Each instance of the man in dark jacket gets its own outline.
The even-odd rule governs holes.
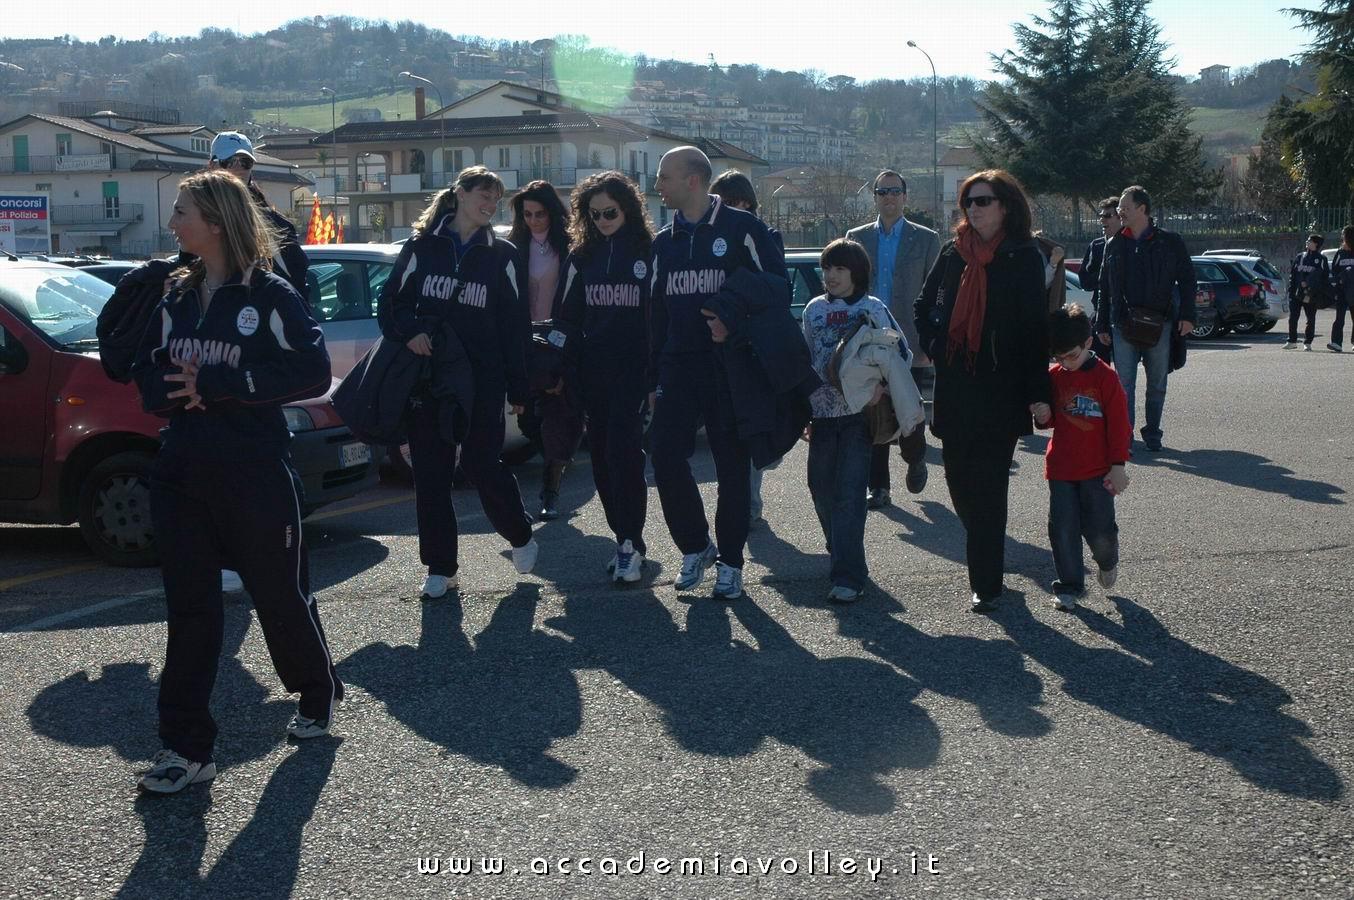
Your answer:
[[[1090,243],[1083,257],[1078,275],[1081,288],[1092,293],[1090,314],[1094,315],[1099,305],[1099,278],[1103,267],[1105,248],[1109,240],[1122,229],[1123,224],[1118,214],[1118,197],[1109,197],[1099,203],[1098,216],[1104,234]]]
[[[750,458],[747,446],[738,438],[726,372],[713,344],[727,339],[730,324],[702,312],[719,291],[727,276],[741,267],[786,277],[784,256],[765,224],[749,213],[729,207],[708,191],[712,173],[708,157],[696,147],[679,147],[662,157],[655,185],[666,206],[674,211],[674,222],[659,233],[652,245],[649,382],[654,412],[650,433],[654,474],[666,523],[684,558],[674,587],[687,591],[699,585],[711,563],[718,563],[714,595],[727,600],[742,597],[742,567],[750,514]],[[697,430],[703,418],[719,484],[715,524],[716,543],[710,540],[708,519],[689,463]]]
[[[1315,333],[1315,315],[1318,304],[1322,300],[1330,282],[1330,274],[1328,262],[1320,251],[1325,239],[1321,234],[1309,234],[1303,251],[1294,258],[1291,266],[1288,293],[1290,309],[1288,342],[1283,346],[1284,350],[1297,348],[1297,331],[1300,317],[1305,311],[1306,317],[1303,350],[1311,351]]]
[[[1107,242],[1097,307],[1097,329],[1101,344],[1113,348],[1114,366],[1127,393],[1130,424],[1134,421],[1134,402],[1137,366],[1143,365],[1147,379],[1145,424],[1140,433],[1147,451],[1160,451],[1163,433],[1161,427],[1170,364],[1172,332],[1185,336],[1194,331],[1196,283],[1191,256],[1178,234],[1158,229],[1150,216],[1150,196],[1142,186],[1127,187],[1118,200],[1118,213],[1125,226]],[[1128,340],[1122,328],[1134,310],[1148,310],[1166,318],[1156,342],[1149,346],[1140,346]]]

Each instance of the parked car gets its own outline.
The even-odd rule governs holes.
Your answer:
[[[1192,258],[1198,289],[1195,308],[1201,311],[1195,325],[1194,335],[1199,338],[1206,338],[1235,329],[1239,324],[1250,332],[1259,323],[1269,321],[1267,295],[1259,281],[1240,263],[1216,257],[1197,256]],[[1203,309],[1212,309],[1212,317],[1203,313]]]
[[[1283,274],[1257,251],[1210,250],[1202,254],[1207,257],[1215,257],[1239,263],[1258,281],[1265,292],[1268,308],[1264,319],[1257,318],[1254,323],[1240,322],[1234,328],[1238,333],[1257,332],[1266,332],[1272,329],[1277,322],[1286,319],[1289,311],[1286,282]]]
[[[136,386],[109,381],[99,361],[95,325],[97,315],[114,288],[86,272],[47,262],[0,261],[0,424],[0,523],[78,524],[86,544],[105,561],[122,566],[152,565],[157,561],[150,518],[148,477],[164,420],[143,412]],[[356,440],[325,396],[287,405],[283,410],[293,435],[291,454],[303,484],[303,513],[353,495],[374,483],[378,474],[367,445]]]
[[[115,287],[123,276],[144,264],[144,261],[114,261],[82,266],[78,267],[85,272],[101,279]]]
[[[400,249],[399,244],[330,244],[302,246],[309,260],[307,291],[312,313],[320,323],[330,353],[333,375],[340,379],[350,371],[380,336],[376,310],[380,293],[391,274]],[[513,464],[524,462],[535,454],[535,448],[522,433],[516,417],[507,413],[503,458]],[[398,473],[407,477],[411,474],[406,448],[392,448],[388,459]]]

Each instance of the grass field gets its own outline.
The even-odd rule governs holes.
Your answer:
[[[1204,136],[1206,145],[1222,148],[1231,148],[1241,153],[1258,143],[1268,110],[1266,106],[1255,108],[1227,109],[1200,107],[1193,108],[1192,128],[1195,132]]]

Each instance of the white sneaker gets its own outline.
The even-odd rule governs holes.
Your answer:
[[[743,582],[741,569],[735,568],[718,561],[716,565],[717,577],[713,592],[715,598],[733,600],[743,597]]]
[[[852,603],[859,599],[861,592],[842,585],[834,585],[829,592],[828,599],[831,602],[841,604]]]
[[[305,740],[310,739],[328,734],[330,727],[330,719],[313,719],[303,716],[298,712],[292,719],[287,728],[287,732],[290,736],[299,740]]]
[[[430,600],[437,600],[443,598],[449,591],[458,588],[458,577],[454,575],[449,577],[440,575],[429,574],[425,580],[421,594],[421,599]]]
[[[1333,352],[1338,353],[1342,352],[1342,345],[1333,341],[1327,343],[1326,347],[1329,351]]]
[[[1293,341],[1289,341],[1284,344],[1282,348],[1284,350],[1290,350],[1298,348],[1298,343]]]
[[[222,593],[235,593],[243,591],[244,588],[242,580],[237,571],[226,569],[221,569],[221,587]]]
[[[1055,609],[1066,611],[1071,611],[1076,609],[1078,604],[1077,598],[1071,594],[1055,594],[1053,598],[1053,605]]]
[[[1304,352],[1312,352],[1312,347],[1310,343],[1304,343],[1303,348]]]
[[[538,558],[539,545],[533,538],[521,547],[514,547],[511,552],[513,565],[519,574],[527,574],[532,571]]]
[[[1106,591],[1114,587],[1118,577],[1118,565],[1109,569],[1100,569],[1097,573],[1097,581]]]
[[[705,549],[699,552],[684,555],[678,577],[674,583],[675,590],[689,590],[700,584],[709,566],[714,563],[718,555],[717,549],[713,543],[709,543]]]
[[[148,792],[168,794],[177,792],[190,785],[212,780],[217,772],[214,761],[203,764],[190,761],[169,749],[162,749],[154,757],[149,768],[140,773],[138,787]]]
[[[643,554],[635,550],[632,541],[628,539],[620,547],[617,552],[613,578],[614,582],[624,582],[631,583],[639,581],[642,574]]]

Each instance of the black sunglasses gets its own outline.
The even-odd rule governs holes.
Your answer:
[[[898,195],[902,195],[906,193],[904,188],[896,186],[891,187],[879,188],[874,189],[875,196]]]
[[[967,209],[975,205],[981,208],[985,208],[998,201],[996,197],[991,195],[985,195],[981,196],[970,196],[965,198],[962,203],[963,208]]]
[[[254,165],[254,160],[249,157],[242,154],[238,154],[229,158],[222,163],[222,166],[226,168],[238,167],[246,171],[252,169]]]
[[[1102,220],[1110,219],[1117,217],[1117,213],[1111,212],[1101,212],[1098,217]]]
[[[611,207],[603,210],[589,209],[589,215],[594,222],[604,219],[608,221],[614,220],[620,215],[620,211],[618,207]]]

